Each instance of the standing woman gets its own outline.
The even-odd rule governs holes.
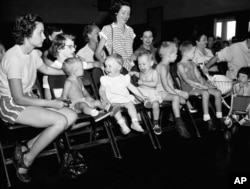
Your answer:
[[[131,9],[131,7],[129,3],[121,0],[122,1],[115,1],[111,7],[110,12],[111,15],[113,19],[113,23],[109,25],[107,25],[103,27],[101,32],[100,33],[100,41],[95,52],[95,55],[98,60],[102,63],[104,63],[104,59],[101,53],[105,46],[109,54],[116,53],[121,55],[124,61],[124,65],[123,65],[129,72],[134,65],[133,58],[133,44],[135,36],[135,34],[132,28],[126,24],[130,17]]]
[[[46,100],[36,98],[32,92],[32,87],[36,80],[37,74],[37,70],[45,74],[54,75],[58,75],[63,74],[62,70],[55,69],[45,65],[35,48],[41,47],[45,38],[44,33],[44,25],[42,20],[38,15],[26,14],[16,18],[15,27],[13,33],[16,43],[14,46],[7,51],[3,58],[0,70],[0,104],[1,108],[0,115],[2,120],[6,122],[23,124],[38,128],[44,128],[40,134],[27,142],[27,145],[17,145],[14,152],[14,161],[16,168],[17,175],[20,181],[27,183],[31,181],[31,178],[29,174],[29,169],[33,162],[40,152],[50,144],[58,135],[66,130],[77,118],[77,114],[72,110],[65,107],[66,105],[63,101],[55,100]]]

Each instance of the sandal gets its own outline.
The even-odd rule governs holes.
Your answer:
[[[19,160],[23,154],[23,153],[27,153],[31,150],[30,149],[27,144],[26,142],[24,143],[17,143],[15,148],[14,151],[14,158],[17,160]],[[24,151],[22,151],[22,146],[23,146],[27,149]]]
[[[31,178],[29,174],[28,173],[30,167],[25,165],[23,158],[24,158],[24,154],[25,154],[29,151],[25,151],[23,154],[21,151],[21,146],[20,144],[16,146],[14,153],[13,163],[16,169],[16,173],[19,180],[25,183],[29,183],[31,180]],[[26,173],[19,173],[19,170],[20,168],[28,170],[27,171]]]

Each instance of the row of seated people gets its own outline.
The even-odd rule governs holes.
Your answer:
[[[157,65],[157,67],[154,78],[151,76],[147,76],[150,78],[143,78],[143,72],[145,71],[145,67],[140,69],[141,72],[130,71],[128,75],[134,76],[141,77],[138,84],[140,85],[139,89],[143,92],[143,95],[152,96],[157,97],[156,95],[148,94],[143,90],[144,88],[151,89],[157,88],[158,92],[160,90],[163,94],[157,99],[151,99],[150,101],[158,101],[158,103],[164,100],[173,101],[173,106],[175,117],[180,118],[179,108],[181,104],[185,103],[188,98],[189,94],[194,95],[203,95],[203,101],[204,121],[207,121],[208,127],[213,128],[213,124],[209,115],[208,106],[209,96],[210,94],[216,97],[216,109],[218,118],[222,118],[220,92],[213,86],[206,82],[203,86],[201,85],[206,81],[199,76],[200,75],[195,76],[199,79],[193,78],[193,79],[198,81],[196,83],[187,81],[183,82],[183,84],[188,83],[188,85],[193,86],[188,89],[184,86],[184,91],[175,90],[172,84],[166,81],[169,79],[164,79],[170,77],[169,70],[169,63],[175,61],[176,57],[177,48],[171,47],[175,44],[162,43],[159,54],[161,54],[161,63]],[[62,63],[67,57],[72,57],[75,51],[74,46],[74,39],[72,35],[64,34],[59,34],[52,43],[50,50],[52,55],[53,55],[57,58],[55,62],[50,65],[57,68],[62,68]],[[190,56],[192,47],[191,43],[183,44],[183,49],[188,49],[184,51],[183,61],[184,63],[189,61],[190,57],[187,58],[186,54]],[[156,133],[160,133],[161,129],[158,124],[159,114],[158,108],[153,110],[153,115],[154,122]],[[94,82],[97,83],[98,89],[100,85],[100,74],[96,73],[92,73]],[[46,95],[49,93],[49,87],[44,81],[45,92],[45,97],[49,98],[50,95]],[[138,56],[144,52],[148,51],[141,51],[142,53],[137,53],[138,66],[143,65],[139,62],[145,62],[145,60],[139,60]],[[155,61],[155,56],[151,54],[153,60],[150,64],[154,67],[156,66]],[[66,46],[72,48],[59,49],[59,48],[64,42]],[[194,111],[192,105],[187,101],[190,111]],[[172,54],[168,52],[170,49],[174,49]],[[87,64],[84,60],[83,62],[83,68]],[[139,83],[145,80],[146,84]],[[198,88],[195,90],[190,90],[190,88]],[[199,72],[195,70],[195,74],[199,74]],[[169,56],[173,54],[173,57],[169,57]],[[182,77],[186,78],[182,73]],[[186,70],[185,73],[189,73]],[[158,104],[153,106],[159,106]],[[167,95],[163,93],[168,93]],[[177,123],[179,120],[177,118]],[[128,132],[128,128],[127,131],[124,133]],[[99,73],[103,73],[99,71]],[[209,90],[205,90],[209,88]],[[81,58],[80,56],[77,57]],[[158,73],[160,76],[159,78]]]
[[[163,42],[159,50],[162,60],[153,70],[154,59],[151,53],[145,52],[138,54],[139,73],[129,71],[129,75],[121,75],[120,72],[126,63],[120,55],[116,54],[112,54],[105,59],[105,75],[99,78],[101,102],[92,100],[87,93],[83,93],[81,82],[78,78],[83,72],[83,59],[79,58],[74,58],[75,46],[72,35],[62,34],[57,35],[50,48],[51,51],[56,60],[53,64],[57,65],[57,69],[48,66],[43,63],[36,48],[41,47],[45,37],[43,33],[44,27],[41,17],[34,15],[28,14],[18,17],[14,33],[16,45],[9,49],[4,56],[1,65],[0,73],[1,79],[1,110],[1,118],[6,122],[24,124],[30,125],[34,127],[45,128],[42,133],[28,142],[27,145],[18,145],[15,149],[15,162],[18,178],[24,182],[30,182],[29,168],[39,153],[61,133],[68,129],[76,120],[77,116],[76,112],[71,109],[65,107],[67,103],[60,100],[52,100],[36,99],[30,90],[36,79],[36,71],[38,70],[47,75],[56,75],[67,74],[68,78],[65,83],[65,87],[62,98],[68,99],[72,101],[78,100],[82,101],[71,106],[77,110],[94,116],[99,115],[100,111],[95,110],[96,107],[104,110],[104,112],[111,109],[124,134],[128,134],[130,129],[123,118],[119,113],[119,108],[123,107],[127,109],[131,117],[132,123],[131,128],[142,133],[143,129],[138,121],[138,115],[135,110],[132,97],[128,90],[139,97],[139,101],[143,101],[147,107],[152,107],[153,111],[153,126],[155,134],[161,134],[161,127],[159,124],[159,106],[162,101],[171,101],[176,124],[180,135],[188,139],[190,136],[181,117],[180,112],[181,103],[185,103],[188,98],[189,94],[184,91],[174,90],[171,86],[171,79],[169,71],[169,63],[176,59],[177,49],[174,43]],[[207,106],[207,100],[209,95],[216,91],[217,96],[221,94],[204,82],[206,86],[204,89],[203,108]],[[217,97],[216,99],[216,117],[222,119],[221,106]],[[130,79],[130,75],[138,77],[138,88],[131,84]],[[204,121],[207,121],[209,129],[213,128],[209,114],[204,114]],[[103,64],[96,63],[97,67],[103,68]],[[115,77],[120,78],[121,82],[117,82]],[[108,116],[110,112],[101,115]],[[28,31],[27,27],[33,28]],[[46,76],[44,84],[46,86]],[[60,69],[63,68],[64,72]],[[80,93],[74,91],[80,91]]]

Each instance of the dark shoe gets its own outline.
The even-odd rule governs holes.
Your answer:
[[[30,150],[26,142],[22,143],[17,143],[14,149],[14,158],[17,160],[19,160],[24,153],[28,153]],[[23,146],[27,149],[24,151],[22,151],[22,148]]]
[[[176,124],[177,130],[181,137],[186,138],[187,139],[191,137],[190,133],[188,132],[186,128],[184,123],[178,123],[180,124]]]
[[[211,121],[213,120],[207,120],[209,121],[205,121],[207,127],[209,131],[215,131],[216,129],[216,128],[213,122]]]
[[[23,160],[25,152],[20,155],[21,154],[16,154],[20,152],[21,145],[20,145],[16,147],[14,153],[13,163],[14,163],[16,169],[16,173],[19,180],[24,183],[29,183],[31,180],[31,178],[28,172],[29,172],[29,167],[24,164],[24,160]],[[27,171],[26,173],[20,173],[19,170],[20,168],[28,170]]]
[[[109,116],[110,114],[110,112],[100,111],[99,110],[99,114],[97,116],[93,117],[95,121],[96,122],[97,122]]]
[[[221,131],[224,131],[226,128],[226,126],[224,122],[224,118],[218,118],[218,125]]]
[[[161,127],[157,124],[155,126],[154,124],[153,130],[156,135],[160,135],[162,132],[162,131]]]

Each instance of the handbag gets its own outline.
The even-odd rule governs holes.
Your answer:
[[[81,175],[86,172],[88,167],[87,166],[85,159],[81,153],[79,151],[75,150],[69,150],[63,153],[63,160],[61,164],[60,171],[60,177],[64,178],[73,179],[77,178]]]

